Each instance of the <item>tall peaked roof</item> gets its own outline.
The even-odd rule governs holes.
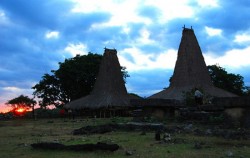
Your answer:
[[[121,95],[127,95],[127,91],[124,82],[123,77],[121,72],[121,68],[117,55],[117,51],[114,49],[109,49],[105,48],[105,50],[98,74],[93,91],[92,90],[91,94],[98,95],[110,94]]]
[[[184,28],[183,30],[182,37],[179,48],[178,53],[178,55],[175,67],[174,72],[170,86],[178,87],[182,87],[187,85],[200,86],[204,85],[207,86],[207,85],[212,86],[212,82],[207,69],[201,50],[195,35],[193,29]]]
[[[126,89],[121,70],[117,55],[117,51],[114,49],[109,49],[105,48],[105,50],[102,61],[101,62],[99,72],[92,92],[87,96],[73,101],[65,105],[66,108],[77,109],[81,109],[85,108],[96,109],[101,108],[119,106],[117,107],[129,106],[130,104],[130,99]]]
[[[194,29],[184,28],[182,32],[182,36],[181,41],[179,46],[178,55],[173,75],[171,81],[170,86],[166,89],[149,97],[150,98],[174,99],[180,100],[184,100],[183,92],[187,92],[194,88],[203,88],[204,92],[212,96],[219,97],[232,97],[237,96],[231,93],[213,86],[212,82],[207,69],[200,47],[193,30]]]

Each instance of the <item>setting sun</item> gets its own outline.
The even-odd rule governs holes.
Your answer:
[[[19,108],[15,110],[17,111],[15,112],[21,113],[25,112],[25,109],[21,108]]]
[[[17,116],[23,116],[25,114],[26,110],[25,108],[18,108],[14,110],[14,114]]]

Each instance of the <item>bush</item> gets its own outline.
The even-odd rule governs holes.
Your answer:
[[[209,122],[216,123],[220,123],[224,121],[224,116],[225,115],[221,114],[218,116],[210,116],[209,118]]]
[[[55,118],[60,117],[60,109],[57,108],[53,109],[47,109],[37,108],[39,109],[35,109],[35,114],[37,117],[38,118]],[[32,113],[31,111],[29,115],[32,115]]]

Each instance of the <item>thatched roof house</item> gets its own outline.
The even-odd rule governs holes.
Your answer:
[[[182,34],[182,38],[179,46],[178,55],[173,75],[171,81],[170,86],[166,89],[151,96],[149,98],[171,99],[182,100],[184,99],[183,92],[187,92],[195,88],[199,88],[203,90],[207,94],[216,97],[235,97],[236,95],[221,89],[217,88],[213,85],[206,66],[199,44],[194,33],[193,29],[184,28]]]
[[[127,92],[124,81],[122,76],[121,69],[118,59],[117,55],[117,51],[114,49],[109,49],[105,48],[105,50],[102,61],[101,62],[99,71],[93,90],[90,95],[73,101],[65,105],[65,108],[76,109],[97,109],[111,107],[122,107],[129,106],[130,104],[130,97]]]

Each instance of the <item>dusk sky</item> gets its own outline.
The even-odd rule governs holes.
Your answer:
[[[0,0],[0,112],[6,111],[6,102],[22,94],[32,97],[33,90],[30,88],[40,81],[42,76],[52,70],[58,69],[58,62],[62,62],[67,58],[71,58],[78,54],[84,55],[89,52],[103,54],[105,47],[118,49],[118,57],[121,65],[126,67],[130,76],[127,80],[126,89],[131,93],[135,93],[143,97],[146,97],[158,92],[169,85],[168,80],[173,73],[184,24],[188,28],[193,27],[207,65],[218,64],[230,73],[239,74],[244,77],[245,85],[250,86],[250,0],[244,0],[130,0]]]

